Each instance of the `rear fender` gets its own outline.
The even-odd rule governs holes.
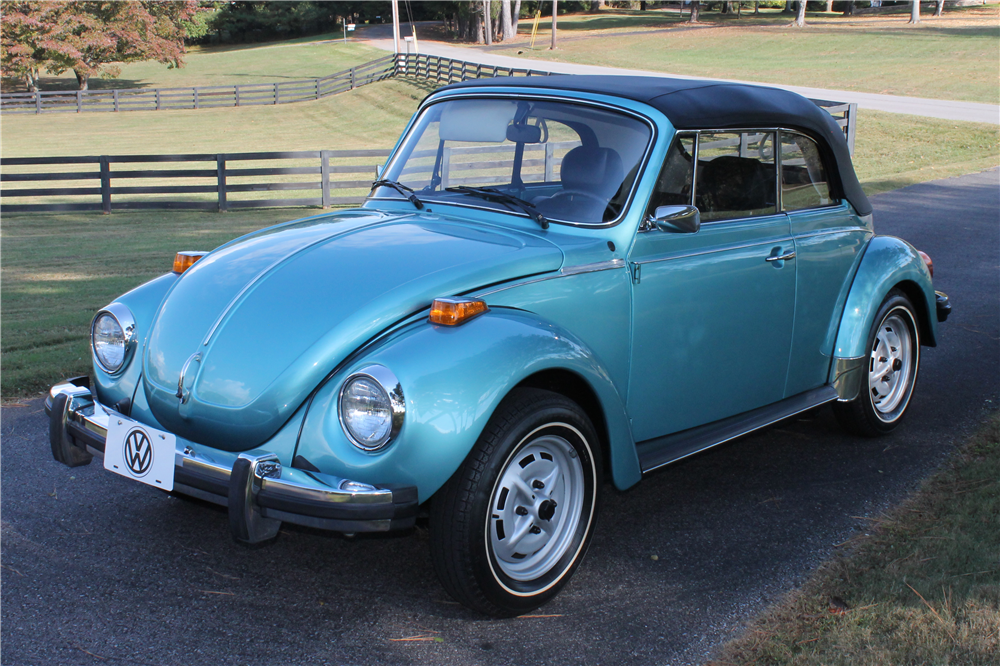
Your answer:
[[[843,360],[867,357],[867,340],[877,312],[889,291],[896,287],[904,291],[915,307],[923,346],[936,346],[937,328],[935,295],[930,273],[915,248],[901,239],[889,236],[876,236],[869,243],[853,281],[840,324],[834,350],[834,360],[829,381],[834,382],[839,368],[843,368]]]
[[[626,488],[639,481],[641,474],[624,407],[607,371],[592,352],[571,334],[533,314],[517,310],[497,308],[458,327],[435,326],[423,321],[410,326],[370,351],[351,361],[317,391],[304,421],[296,453],[326,473],[374,484],[396,484],[418,486],[420,502],[425,501],[447,481],[467,456],[501,400],[523,380],[545,370],[557,369],[574,373],[588,384],[603,408],[613,480],[618,488]],[[407,409],[403,425],[396,439],[380,453],[365,453],[351,444],[344,434],[338,416],[338,395],[346,377],[369,364],[383,365],[398,377]]]

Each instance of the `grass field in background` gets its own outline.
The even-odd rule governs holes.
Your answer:
[[[169,69],[166,65],[151,61],[123,65],[120,77],[113,79],[92,78],[89,82],[90,89],[135,88],[164,88],[269,83],[322,77],[388,55],[384,51],[350,40],[345,44],[340,41],[329,41],[334,35],[320,35],[281,43],[202,48],[194,47],[184,58],[185,64],[180,68]],[[57,77],[43,73],[41,79],[41,90],[76,90],[78,84],[71,70]]]
[[[712,13],[703,14],[702,23],[693,28],[673,12],[608,10],[595,14],[560,16],[558,50],[549,51],[549,21],[543,16],[534,50],[527,48],[532,21],[521,20],[518,41],[491,49],[497,54],[690,75],[843,90],[992,103],[1000,102],[1000,84],[996,68],[1000,57],[1000,6],[948,9],[942,17],[925,16],[920,26],[907,26],[905,14],[842,17],[834,14],[808,15],[806,28],[789,27],[791,17],[776,10],[763,10],[759,19],[744,11],[744,19]]]
[[[716,665],[875,666],[886,664],[961,664],[969,666],[995,664],[1000,650],[1000,502],[1000,415],[995,414],[946,468],[929,479],[910,500],[872,522],[872,534],[855,538],[851,552],[822,566],[804,587],[754,621],[742,636],[724,647]]]

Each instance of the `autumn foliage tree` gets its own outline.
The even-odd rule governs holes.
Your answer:
[[[42,69],[57,75],[71,69],[76,76],[79,89],[86,90],[90,78],[95,75],[110,78],[120,75],[120,64],[154,59],[171,67],[181,67],[184,50],[184,22],[193,17],[199,6],[195,0],[162,1],[142,0],[125,2],[106,1],[54,2],[0,2],[2,46],[1,60],[3,77],[23,80],[32,91],[38,87],[38,71]]]

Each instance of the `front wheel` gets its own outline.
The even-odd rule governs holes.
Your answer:
[[[497,617],[512,616],[531,611],[553,598],[568,580],[586,553],[597,512],[601,475],[597,436],[589,419],[577,405],[559,394],[537,389],[517,389],[501,403],[466,460],[434,498],[431,509],[430,542],[434,566],[444,587],[454,598],[470,608]]]
[[[835,414],[845,428],[855,434],[872,437],[888,433],[896,427],[902,418],[910,401],[919,369],[920,351],[919,329],[912,304],[900,290],[893,290],[887,296],[876,315],[868,340],[867,374],[858,396],[850,402],[835,404]]]

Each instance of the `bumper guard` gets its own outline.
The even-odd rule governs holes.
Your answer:
[[[282,522],[346,533],[386,531],[411,527],[415,521],[418,505],[417,487],[376,486],[299,468],[283,466],[275,454],[258,449],[238,454],[232,463],[218,461],[210,454],[179,442],[176,449],[174,491],[228,507],[231,532],[238,542],[252,545],[275,537]],[[77,377],[51,387],[44,408],[49,417],[51,446],[54,459],[70,467],[89,464],[95,455],[103,458],[110,416],[115,411],[96,401],[89,387],[89,377]]]

